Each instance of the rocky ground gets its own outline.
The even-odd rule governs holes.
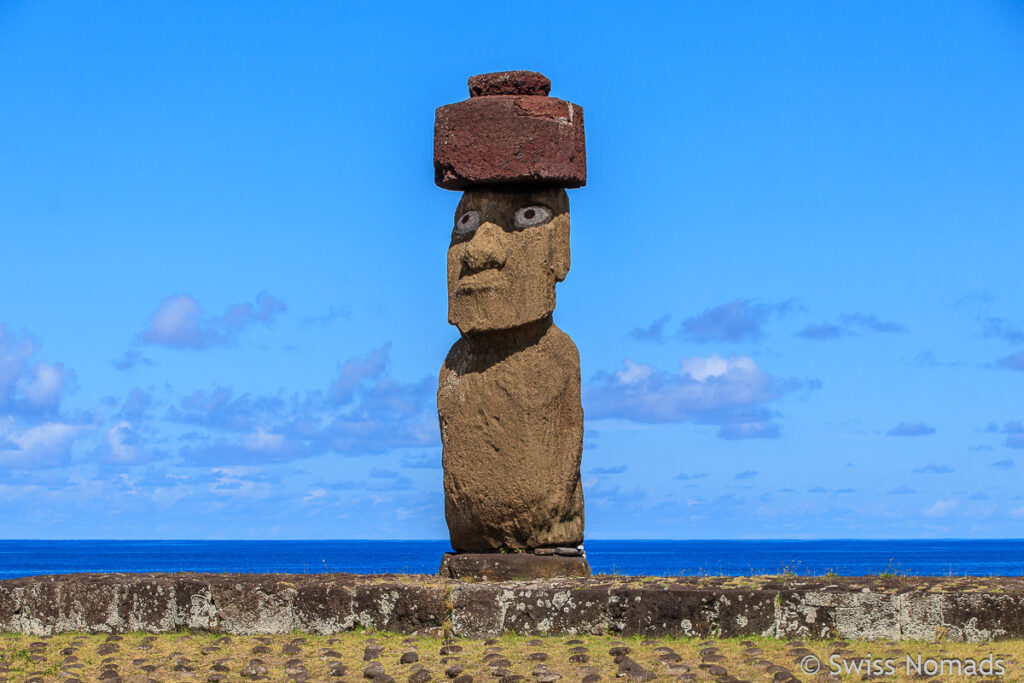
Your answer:
[[[306,635],[240,636],[182,632],[154,635],[139,633],[116,635],[66,633],[49,637],[0,634],[0,683],[53,681],[66,683],[107,682],[196,681],[214,683],[232,681],[371,681],[375,683],[425,683],[429,681],[553,683],[560,680],[593,683],[621,678],[630,681],[666,680],[725,683],[785,683],[789,681],[848,681],[1013,682],[1024,680],[1024,640],[989,643],[951,643],[788,641],[766,638],[731,639],[663,638],[656,640],[607,636],[554,637],[507,636],[495,639],[420,637],[365,631],[333,636]],[[984,663],[990,654],[1004,661],[1005,673],[982,669],[972,676],[951,674],[952,663],[935,675],[927,675],[927,661],[922,661],[922,673],[907,669],[906,658],[943,659]],[[893,671],[872,678],[868,669],[871,661],[891,660]],[[858,671],[830,676],[830,658]],[[821,670],[811,674],[817,662]]]

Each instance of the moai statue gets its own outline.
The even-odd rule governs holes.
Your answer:
[[[452,346],[441,370],[437,399],[442,439],[446,518],[455,554],[446,554],[440,573],[450,577],[479,576],[498,579],[590,575],[583,549],[584,508],[580,471],[583,429],[579,356],[573,341],[552,322],[556,284],[566,277],[570,264],[568,188],[581,187],[587,182],[582,108],[548,96],[551,81],[535,72],[513,71],[470,77],[470,99],[437,109],[434,146],[435,181],[441,188],[465,191],[455,213],[447,261],[449,323],[457,326],[462,337]]]

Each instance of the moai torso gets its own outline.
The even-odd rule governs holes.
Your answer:
[[[445,511],[453,547],[460,551],[486,552],[498,549],[526,549],[581,545],[583,538],[583,499],[579,472],[582,450],[583,422],[580,401],[579,356],[574,342],[547,318],[501,340],[462,338],[452,347],[442,367],[437,398],[444,449],[443,460],[446,501]]]
[[[435,181],[444,188],[466,190],[457,209],[447,259],[449,320],[461,333],[441,368],[437,400],[442,439],[446,517],[454,550],[479,553],[577,547],[583,540],[583,498],[580,474],[583,429],[578,352],[572,340],[553,323],[556,285],[569,271],[569,204],[565,189],[585,183],[582,112],[576,105],[547,97],[548,79],[529,72],[507,72],[470,78],[471,100],[439,108],[435,128]]]

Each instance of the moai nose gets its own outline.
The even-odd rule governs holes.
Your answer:
[[[468,243],[462,258],[462,263],[474,272],[490,268],[502,268],[505,264],[507,257],[507,252],[502,242],[503,230],[494,223],[486,222],[478,227],[473,237]]]

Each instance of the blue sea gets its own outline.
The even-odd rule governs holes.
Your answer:
[[[914,575],[1024,575],[1024,540],[753,540],[749,541],[593,540],[586,543],[587,556],[594,573],[638,575],[743,575],[773,573],[862,575],[884,573]],[[304,573],[346,572],[357,573],[437,573],[442,554],[451,549],[447,541],[124,541],[109,540],[65,541],[0,540],[0,579],[34,575],[85,572],[133,572]]]

